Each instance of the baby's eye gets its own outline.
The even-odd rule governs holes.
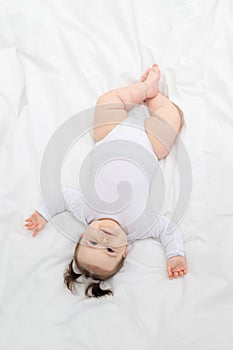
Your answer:
[[[107,251],[111,253],[116,252],[111,248],[107,248]]]
[[[97,242],[95,241],[90,240],[90,243],[93,245],[97,245]]]

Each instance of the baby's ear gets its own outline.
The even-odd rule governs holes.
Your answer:
[[[128,242],[125,247],[125,252],[124,250],[123,257],[125,258],[127,254]]]

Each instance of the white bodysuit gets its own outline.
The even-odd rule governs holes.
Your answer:
[[[128,243],[140,239],[153,238],[160,241],[164,248],[167,259],[173,256],[181,255],[185,257],[185,252],[181,232],[169,218],[165,216],[155,217],[155,214],[148,205],[148,199],[151,181],[158,164],[158,160],[153,151],[152,146],[144,128],[144,120],[147,116],[145,112],[144,106],[135,106],[128,114],[127,118],[113,129],[100,141],[95,143],[91,156],[91,172],[88,177],[81,174],[79,180],[81,185],[79,189],[75,189],[67,188],[56,195],[45,205],[41,205],[37,210],[47,221],[57,214],[67,210],[71,212],[75,218],[85,225],[89,225],[93,221],[103,218],[111,218],[117,221],[127,235]],[[166,230],[168,223],[173,225],[173,229]]]

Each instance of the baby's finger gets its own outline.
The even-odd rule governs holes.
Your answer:
[[[25,221],[32,221],[32,217],[28,217],[30,218],[26,218]]]
[[[170,266],[168,266],[167,269],[168,276],[171,280],[172,276],[172,271]]]
[[[176,272],[173,272],[174,277],[178,277],[179,273],[178,275],[178,272],[174,271]]]
[[[26,227],[26,225],[29,226],[33,225],[34,223],[35,222],[31,221],[24,224]]]
[[[28,224],[32,222],[32,220],[25,220],[25,223]]]
[[[32,230],[36,228],[37,226],[38,225],[34,223],[30,223],[27,227],[27,229]]]
[[[181,268],[175,268],[174,267],[173,272],[177,272],[181,271]]]
[[[34,226],[36,226],[36,229],[34,233],[33,232],[33,237],[35,237],[42,228],[44,226],[42,224],[38,224]]]
[[[35,227],[35,225],[31,225],[24,227],[28,230],[33,230]]]
[[[32,237],[35,237],[38,233],[39,229],[37,228],[36,228],[32,235]]]
[[[186,267],[181,267],[179,268],[172,271],[175,271],[179,273],[182,272],[183,275],[185,268]]]

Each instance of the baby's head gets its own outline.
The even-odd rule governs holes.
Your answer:
[[[100,282],[108,279],[117,273],[121,268],[123,266],[127,251],[128,244],[127,243],[127,237],[125,233],[117,222],[111,219],[99,219],[99,220],[91,222],[87,227],[85,232],[81,236],[75,248],[74,257],[70,263],[64,275],[64,281],[68,289],[73,292],[77,280],[82,274],[87,278],[89,277],[95,280],[99,280],[99,282],[90,284],[86,289],[85,294],[90,297],[99,297],[108,294],[113,294],[111,290],[102,290],[100,287]],[[78,274],[75,268],[77,268],[80,272]],[[88,292],[91,291],[91,296]]]

